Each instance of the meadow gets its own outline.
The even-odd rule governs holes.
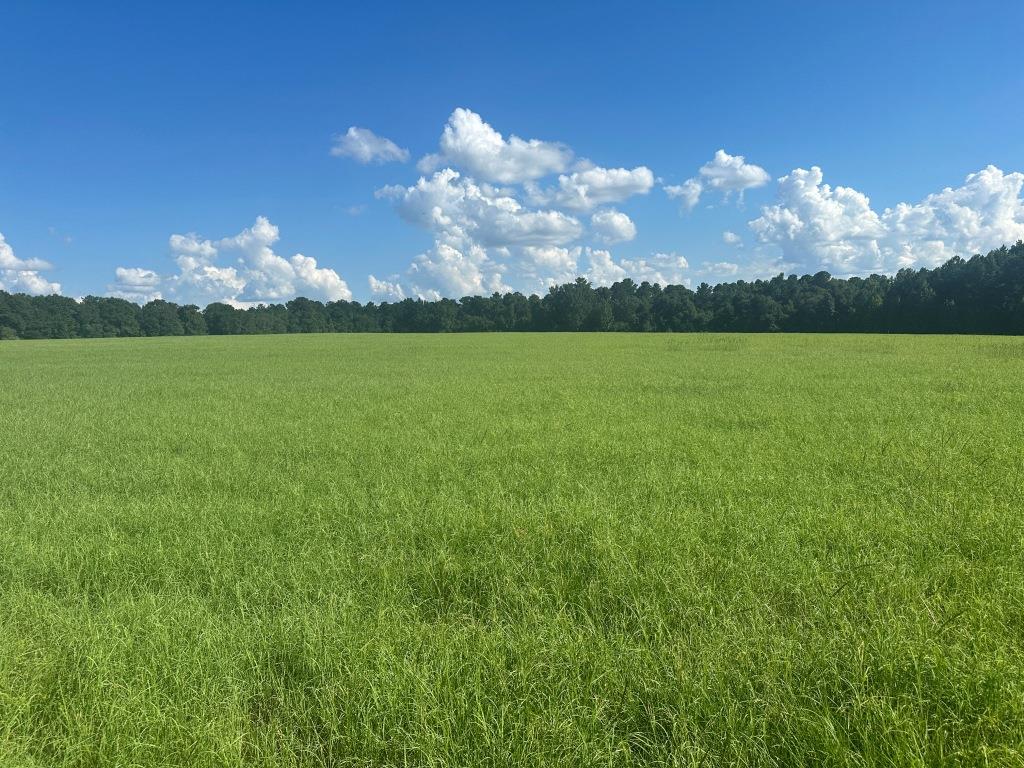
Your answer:
[[[1003,337],[585,334],[338,335],[0,342],[0,766],[1024,766],[1024,339]]]

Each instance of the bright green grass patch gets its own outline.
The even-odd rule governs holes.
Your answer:
[[[963,337],[548,335],[310,336],[15,342],[0,347],[0,765],[69,766],[885,765],[1024,765],[1024,339]]]

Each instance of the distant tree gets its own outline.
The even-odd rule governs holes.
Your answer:
[[[163,300],[157,299],[146,304],[142,307],[140,324],[144,335],[149,336],[171,336],[184,335],[184,329],[179,314],[179,307],[175,304]]]
[[[196,305],[189,304],[182,306],[178,309],[178,316],[185,335],[207,335],[207,330],[205,318]]]
[[[704,318],[694,302],[695,294],[684,286],[670,286],[665,288],[652,304],[652,317],[655,330],[677,332],[697,331],[702,329]],[[635,326],[631,324],[625,326],[624,330],[632,330]]]
[[[208,333],[215,335],[227,335],[239,333],[241,329],[240,312],[233,307],[224,303],[216,302],[207,306],[203,313]]]
[[[328,316],[323,303],[300,297],[287,302],[288,318],[288,332],[293,333],[322,333],[331,330]]]
[[[122,298],[105,298],[96,300],[99,318],[103,331],[102,336],[133,337],[142,335],[141,322],[141,308],[137,305]]]
[[[969,258],[955,257],[935,269],[903,269],[894,276],[876,275],[838,279],[825,272],[801,276],[780,274],[765,280],[699,285],[695,291],[681,285],[661,285],[624,279],[607,286],[593,286],[584,278],[550,288],[544,296],[509,293],[427,301],[416,297],[382,304],[339,301],[324,304],[300,296],[286,304],[256,305],[242,310],[218,301],[205,309],[158,300],[141,307],[124,299],[89,296],[79,301],[59,296],[31,296],[0,291],[0,332],[5,340],[110,336],[343,332],[589,331],[662,331],[996,333],[1024,335],[1024,241]]]
[[[266,305],[261,304],[238,313],[239,317],[240,328],[238,332],[246,334],[273,334],[289,332],[289,311],[286,306],[278,304]]]
[[[557,286],[552,286],[544,300],[544,310],[548,318],[548,324],[553,330],[566,331],[575,331],[584,330],[594,310],[594,293],[587,278],[579,277],[575,282]]]

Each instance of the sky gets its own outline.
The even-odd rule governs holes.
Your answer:
[[[504,292],[545,293],[548,286],[582,276],[599,285],[622,279],[691,285],[826,270],[839,277],[929,266],[1024,239],[1024,68],[1018,51],[1024,2],[932,2],[420,3],[105,3],[7,0],[0,9],[0,290],[195,303],[272,304],[300,295],[323,300],[385,301]]]

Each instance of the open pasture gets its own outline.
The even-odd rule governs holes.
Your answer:
[[[0,766],[530,766],[822,766],[1024,765],[1024,339],[987,337],[507,334],[503,335],[328,335],[11,342],[0,347]]]

